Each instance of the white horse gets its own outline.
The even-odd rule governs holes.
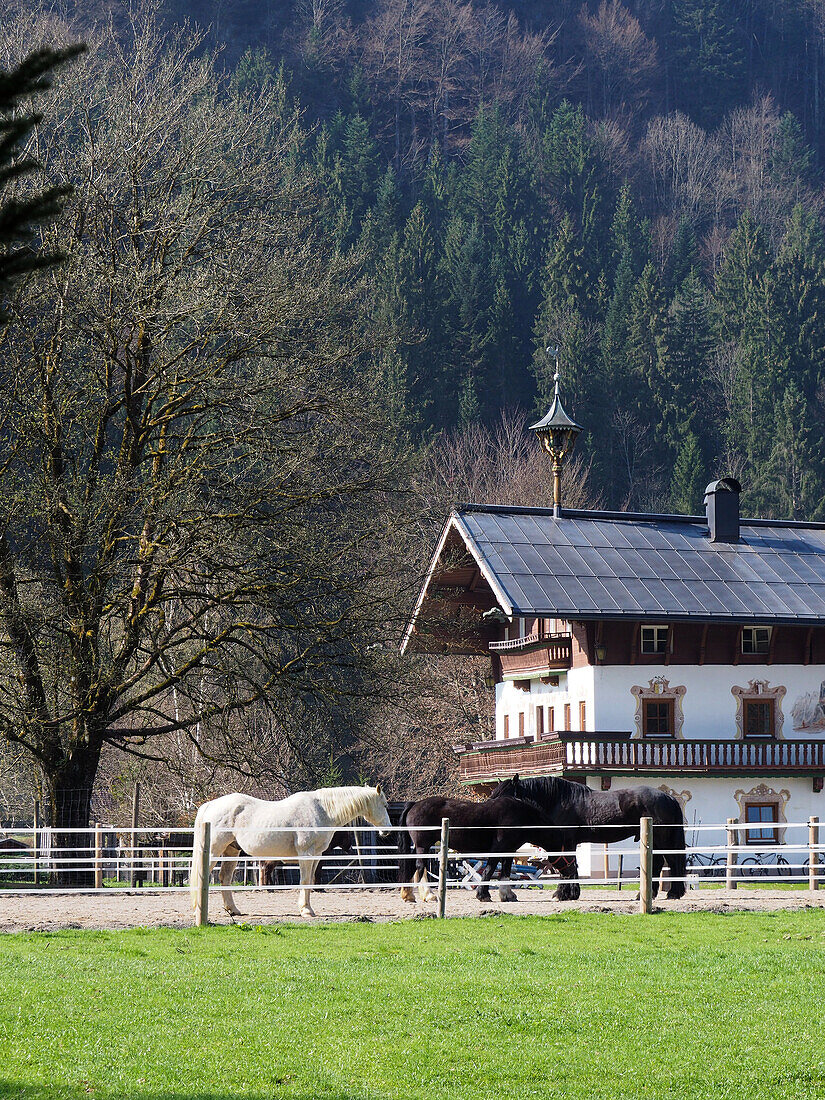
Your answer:
[[[379,786],[345,786],[296,793],[280,801],[268,801],[238,793],[232,793],[202,804],[195,818],[193,854],[190,876],[192,906],[196,906],[201,884],[202,852],[202,824],[207,820],[211,824],[210,873],[219,858],[223,857],[220,873],[224,906],[231,915],[240,915],[229,888],[240,853],[256,858],[297,859],[300,870],[300,904],[302,916],[313,916],[309,895],[320,858],[336,830],[362,817],[379,830],[389,830],[391,826],[386,798]]]

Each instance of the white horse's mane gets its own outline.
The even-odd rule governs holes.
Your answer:
[[[322,788],[314,792],[319,799],[330,816],[336,819],[340,818],[342,822],[348,822],[359,816],[365,816],[365,812],[373,807],[378,792],[375,787],[352,786]]]

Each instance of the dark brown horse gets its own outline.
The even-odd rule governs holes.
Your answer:
[[[259,886],[281,886],[289,884],[284,873],[284,862],[279,860],[267,860],[260,863],[260,873]],[[344,854],[350,854],[353,850],[353,833],[351,829],[343,829],[335,832],[322,856],[326,856],[337,850]],[[320,861],[315,876],[316,881],[323,865]],[[318,892],[322,892],[319,888]]]
[[[651,817],[654,825],[654,848],[669,854],[662,855],[653,850],[653,896],[657,893],[659,877],[666,862],[671,876],[667,897],[676,900],[684,895],[686,870],[684,819],[681,805],[671,794],[646,786],[603,792],[593,791],[583,785],[554,777],[522,779],[517,775],[497,785],[490,800],[520,798],[537,805],[551,824],[570,829],[571,845],[559,845],[559,850],[569,850],[575,862],[575,845],[586,842],[607,843],[629,838],[639,839],[641,817]],[[578,883],[562,883],[555,895],[562,900],[575,900],[581,894]]]
[[[506,796],[479,802],[450,798],[430,797],[407,805],[399,822],[407,831],[399,833],[400,881],[405,884],[408,877],[409,857],[413,847],[417,857],[413,882],[417,883],[421,901],[433,901],[434,897],[427,884],[426,853],[440,838],[433,826],[440,826],[444,817],[450,821],[449,847],[457,852],[485,854],[486,862],[476,894],[478,901],[490,901],[489,882],[500,862],[500,883],[510,878],[513,854],[526,842],[550,852],[569,850],[570,842],[562,830],[547,828],[549,821],[536,805]],[[550,861],[565,878],[575,874],[575,859],[569,856],[551,857]],[[502,902],[516,901],[517,897],[509,885],[499,885],[499,895]],[[415,901],[413,888],[404,884],[400,893],[405,901]]]

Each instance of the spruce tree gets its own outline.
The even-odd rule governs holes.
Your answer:
[[[669,310],[668,341],[668,369],[653,394],[659,411],[661,437],[674,456],[688,431],[697,431],[696,414],[704,394],[709,355],[713,344],[707,295],[694,269],[679,288]]]
[[[678,106],[703,126],[709,126],[718,122],[739,96],[744,80],[744,54],[736,18],[730,5],[721,0],[672,0],[672,16],[671,45],[673,62],[672,71]]]
[[[779,305],[787,338],[789,375],[808,400],[812,400],[825,379],[825,239],[819,217],[797,204],[792,212],[773,268]]]
[[[638,276],[650,258],[650,248],[649,229],[646,223],[640,221],[629,186],[625,184],[618,197],[609,233],[610,244],[609,267],[608,275],[613,280],[624,257],[628,257],[633,275]]]
[[[440,265],[441,283],[445,291],[444,318],[444,345],[448,350],[451,372],[461,379],[462,407],[461,420],[465,423],[478,419],[488,402],[488,393],[495,388],[494,382],[487,378],[486,350],[491,288],[489,278],[489,267],[484,240],[477,223],[467,224],[461,217],[453,217],[445,233],[444,252]]]
[[[62,50],[42,49],[31,54],[14,69],[0,72],[0,309],[12,281],[30,271],[53,264],[61,258],[58,254],[38,250],[33,243],[34,225],[53,219],[59,214],[63,200],[71,190],[64,185],[39,189],[35,181],[40,171],[39,163],[25,152],[25,143],[43,116],[24,104],[50,87],[55,70],[85,49],[79,45]]]
[[[822,455],[821,437],[813,428],[808,405],[798,387],[792,382],[788,386],[775,408],[770,452],[758,473],[758,481],[754,488],[754,495],[761,512],[780,518],[799,520],[820,520],[825,510],[825,462]]]
[[[702,511],[703,492],[707,483],[704,463],[698,437],[689,429],[684,435],[679,445],[670,486],[670,507],[673,512],[695,515]]]
[[[680,219],[670,247],[665,272],[665,279],[667,288],[672,294],[683,283],[693,269],[700,269],[700,260],[694,228],[689,220],[684,217]]]
[[[717,329],[722,340],[739,340],[747,327],[750,304],[760,283],[765,277],[772,263],[772,256],[766,231],[746,210],[731,234],[724,251],[723,259],[715,284],[715,298]]]

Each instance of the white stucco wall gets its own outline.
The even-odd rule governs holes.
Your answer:
[[[634,686],[648,689],[651,681],[659,677],[667,681],[670,689],[685,688],[681,703],[684,719],[682,736],[687,739],[735,739],[737,702],[731,690],[735,686],[746,689],[751,681],[764,681],[768,691],[782,686],[786,690],[778,705],[782,720],[778,735],[781,739],[825,738],[825,723],[804,726],[804,717],[810,718],[825,678],[825,665],[658,665],[647,664],[632,666],[608,666],[586,667],[559,673],[559,684],[557,688],[533,679],[528,693],[509,680],[496,685],[496,737],[504,737],[504,714],[510,716],[510,737],[518,736],[518,714],[525,713],[525,734],[536,734],[535,707],[552,705],[556,708],[556,729],[563,729],[563,706],[571,704],[571,729],[579,730],[579,702],[586,704],[586,727],[588,731],[630,731],[637,737],[637,698],[631,690]]]
[[[635,736],[638,732],[636,723],[637,699],[631,692],[633,686],[648,688],[651,680],[659,676],[667,680],[670,688],[682,687],[686,689],[681,701],[684,718],[682,736],[686,739],[735,739],[737,702],[730,690],[734,687],[747,688],[751,681],[765,681],[768,691],[780,686],[787,689],[778,706],[783,718],[780,737],[786,739],[803,739],[809,737],[825,738],[825,728],[797,728],[792,712],[797,706],[797,713],[810,712],[811,697],[818,698],[825,675],[825,665],[800,666],[796,665],[651,665],[601,666],[589,670],[594,676],[594,730],[631,730]]]
[[[510,717],[510,738],[518,736],[518,716],[522,711],[525,715],[525,734],[536,734],[536,707],[555,707],[555,730],[564,730],[564,705],[569,703],[571,707],[571,730],[579,731],[579,703],[585,702],[587,730],[592,731],[598,728],[594,723],[594,670],[591,666],[558,673],[559,683],[557,687],[543,683],[537,678],[532,680],[529,693],[517,687],[509,680],[496,684],[496,738],[504,738],[504,714]]]

